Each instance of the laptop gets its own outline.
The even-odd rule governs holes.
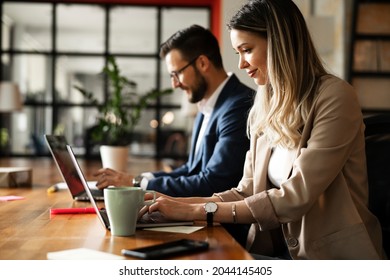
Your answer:
[[[71,194],[74,200],[83,201],[88,201],[90,200],[84,189],[81,179],[78,174],[76,169],[73,164],[66,147],[68,144],[64,135],[44,135],[47,145],[51,153],[59,171]],[[96,181],[89,181],[88,183],[90,186],[91,192],[96,201],[100,201],[104,200],[103,190],[96,188]]]
[[[70,145],[66,145],[66,147],[75,169],[76,169],[85,191],[88,196],[91,203],[96,212],[99,219],[102,225],[108,230],[110,230],[110,225],[107,213],[105,208],[98,208],[97,204],[89,186],[87,182],[79,164]],[[146,213],[140,218],[137,223],[137,228],[165,227],[172,226],[184,226],[193,225],[193,221],[182,221],[170,220],[161,215],[159,212],[154,212],[150,214]]]

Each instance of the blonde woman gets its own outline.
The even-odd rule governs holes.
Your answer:
[[[259,87],[248,121],[248,129],[251,145],[246,157],[243,177],[237,187],[208,198],[173,198],[161,195],[149,211],[159,211],[170,218],[192,220],[205,220],[226,223],[252,223],[248,236],[247,249],[258,259],[270,257],[300,259],[383,259],[380,224],[367,208],[368,194],[364,141],[364,128],[361,111],[353,88],[344,81],[328,73],[323,66],[316,52],[302,14],[291,0],[254,0],[247,3],[233,16],[228,25],[232,44],[239,57],[239,68],[245,70]]]

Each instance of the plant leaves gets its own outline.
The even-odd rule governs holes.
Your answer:
[[[162,96],[173,93],[173,89],[162,89],[164,90],[153,89],[143,95],[137,95],[137,83],[121,75],[120,70],[113,56],[109,56],[107,61],[108,63],[103,69],[103,73],[107,76],[109,84],[109,96],[105,103],[100,104],[93,93],[75,85],[74,88],[78,90],[87,100],[91,104],[97,106],[99,113],[96,125],[92,128],[91,135],[94,141],[100,144],[113,145],[128,145],[132,140],[132,135],[135,127],[140,121],[143,110],[148,106],[150,101],[155,100]]]

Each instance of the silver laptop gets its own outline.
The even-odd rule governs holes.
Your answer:
[[[106,229],[110,230],[110,225],[106,210],[105,208],[98,208],[97,204],[92,194],[89,186],[84,176],[80,166],[75,156],[71,146],[67,145],[66,147],[68,151],[70,157],[75,168],[76,169],[86,193],[89,197],[90,201],[92,204],[96,212],[98,217],[102,224]],[[193,221],[176,221],[167,219],[158,212],[154,212],[151,214],[145,213],[138,221],[137,224],[137,228],[141,228],[160,227],[174,226],[193,225]]]
[[[44,135],[47,145],[51,153],[59,171],[71,194],[73,199],[81,201],[88,201],[89,198],[85,191],[80,178],[75,167],[70,157],[66,147],[68,144],[64,135]],[[95,186],[96,182],[90,181],[88,183],[91,187],[91,193],[95,199],[100,201],[104,199],[103,190],[97,189]]]

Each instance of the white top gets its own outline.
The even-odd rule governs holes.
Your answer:
[[[274,186],[280,186],[282,182],[283,178],[282,179],[284,162],[288,157],[289,150],[287,148],[283,148],[283,147],[278,146],[274,148],[271,156],[270,159],[268,167],[268,175],[269,179]]]

